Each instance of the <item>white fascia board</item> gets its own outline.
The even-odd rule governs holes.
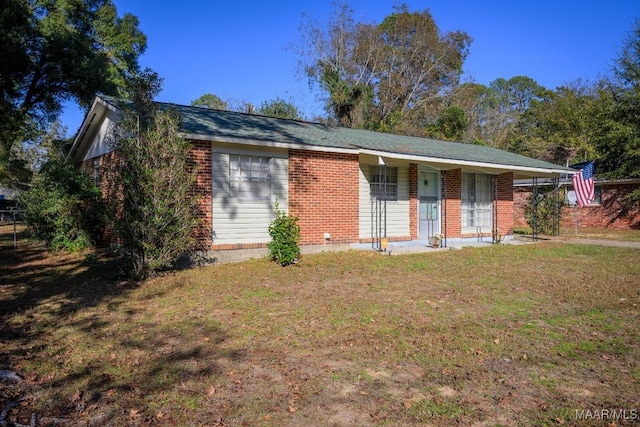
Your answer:
[[[494,170],[517,171],[528,172],[534,174],[566,174],[572,172],[561,169],[551,169],[530,167],[511,165],[494,164],[490,163],[451,159],[447,159],[432,157],[407,154],[400,154],[367,149],[361,149],[359,153],[398,159],[409,160],[447,165],[466,166],[476,168]]]
[[[196,140],[214,142],[239,144],[242,145],[257,146],[279,148],[326,152],[349,154],[359,154],[359,149],[351,149],[332,147],[316,146],[312,146],[293,143],[277,142],[241,138],[229,137],[222,137],[193,134],[181,133],[182,138],[190,140]]]
[[[116,112],[116,108],[102,99],[100,96],[96,96],[92,104],[92,105],[84,119],[82,124],[75,138],[71,148],[69,152],[70,157],[73,159],[78,149],[80,144],[82,144],[84,137],[87,133],[90,126],[95,123],[95,118],[97,114],[100,109],[109,109]],[[103,115],[105,114],[106,110],[104,110]]]

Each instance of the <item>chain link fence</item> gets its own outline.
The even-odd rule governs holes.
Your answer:
[[[24,218],[24,211],[13,208],[11,209],[4,209],[0,210],[0,247],[11,247],[16,248],[21,235],[26,229]]]

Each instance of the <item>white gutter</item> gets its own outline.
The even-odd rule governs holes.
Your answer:
[[[414,160],[418,162],[426,162],[439,164],[467,166],[471,167],[495,169],[512,171],[513,170],[535,173],[540,173],[571,174],[572,172],[562,169],[551,169],[531,167],[512,165],[497,164],[482,162],[451,159],[447,159],[432,157],[407,154],[403,154],[391,153],[367,149],[361,149],[359,153],[396,159],[409,160]],[[572,173],[576,173],[579,171],[574,171]]]

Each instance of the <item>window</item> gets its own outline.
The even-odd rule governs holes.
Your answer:
[[[473,228],[474,230],[478,227],[485,229],[489,229],[492,225],[491,177],[491,175],[470,173],[462,173],[462,228]]]
[[[385,200],[397,200],[398,167],[389,167],[383,166],[382,168],[374,165],[370,165],[369,170],[370,196]],[[386,178],[386,184],[385,181],[385,176]]]
[[[594,186],[594,199],[588,204],[590,205],[597,206],[601,205],[601,193],[602,187],[600,186]]]
[[[236,155],[230,155],[229,170],[229,177],[230,181],[229,190],[230,196],[241,199],[258,200],[271,199],[271,175],[270,167],[271,159],[267,157]]]

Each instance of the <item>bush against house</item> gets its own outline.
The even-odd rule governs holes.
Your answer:
[[[189,160],[191,144],[179,136],[180,116],[173,110],[157,110],[151,107],[152,103],[123,105],[120,123],[113,130],[111,143],[115,153],[107,173],[112,200],[120,200],[115,213],[113,228],[120,239],[133,276],[139,278],[151,276],[159,270],[173,266],[181,257],[186,256],[197,250],[198,239],[195,234],[199,221],[197,217],[198,201],[194,189],[196,168]]]
[[[276,217],[269,226],[269,233],[272,239],[268,246],[271,259],[278,262],[283,266],[291,265],[297,262],[300,257],[300,250],[299,246],[301,235],[297,217],[288,215],[284,211],[280,210],[277,200],[275,205]]]
[[[556,224],[562,224],[563,208],[566,205],[564,189],[554,189],[550,187],[541,187],[536,197],[532,192],[527,198],[527,202],[524,209],[524,214],[528,225],[533,229],[535,224],[536,232],[547,235],[553,235],[553,229],[554,219],[556,219]],[[553,191],[559,191],[561,192],[555,200],[552,196]],[[537,208],[534,211],[534,202]]]

